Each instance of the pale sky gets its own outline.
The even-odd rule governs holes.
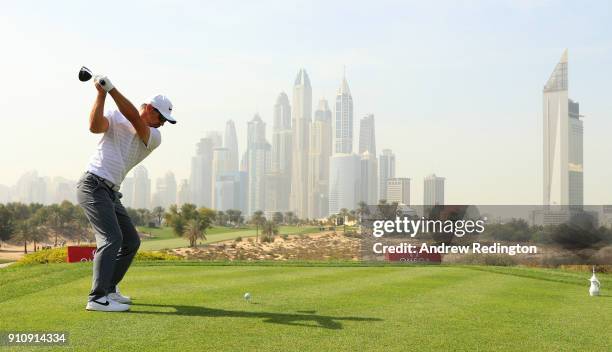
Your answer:
[[[141,1],[105,1],[94,6],[81,1],[19,1],[0,4],[0,33],[3,53],[0,57],[0,113],[1,127],[0,184],[13,185],[24,172],[35,169],[43,176],[64,176],[75,180],[83,172],[100,136],[88,133],[87,118],[96,93],[91,83],[79,83],[76,72],[83,65],[106,75],[136,105],[158,92],[170,96],[178,124],[161,127],[163,144],[143,163],[153,181],[171,169],[179,180],[187,178],[196,143],[209,130],[223,131],[227,119],[235,120],[241,154],[245,147],[247,122],[257,111],[267,124],[267,133],[271,136],[273,104],[282,90],[291,97],[293,80],[301,66],[308,71],[313,88],[313,111],[320,97],[328,99],[332,108],[344,65],[354,101],[356,138],[360,116],[375,114],[378,153],[387,147],[397,154],[397,176],[412,178],[412,203],[422,202],[423,177],[431,173],[446,177],[446,202],[477,204],[536,204],[542,202],[542,88],[565,48],[569,49],[569,96],[579,103],[584,119],[584,160],[585,204],[612,204],[612,138],[612,44],[611,3],[607,1],[413,1],[263,1],[251,2]]]

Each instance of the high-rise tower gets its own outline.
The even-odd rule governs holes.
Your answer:
[[[300,69],[295,81],[293,90],[292,113],[292,147],[293,151],[292,155],[291,196],[290,207],[300,219],[308,217],[308,202],[309,198],[308,191],[308,167],[309,153],[310,129],[312,110],[312,90],[309,77],[307,73],[304,69]]]

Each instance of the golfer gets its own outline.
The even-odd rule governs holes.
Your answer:
[[[98,94],[90,114],[89,123],[90,132],[103,135],[89,163],[87,170],[77,183],[77,199],[94,229],[97,247],[94,257],[92,286],[86,309],[97,311],[128,311],[132,300],[118,292],[117,286],[127,271],[140,245],[140,239],[134,226],[120,200],[119,186],[128,172],[161,144],[161,135],[158,130],[165,122],[176,123],[172,115],[172,105],[169,99],[162,95],[155,96],[137,110],[112,84],[108,77],[96,76],[94,82]],[[118,109],[103,113],[107,93],[112,97]]]

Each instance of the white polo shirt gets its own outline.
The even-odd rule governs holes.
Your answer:
[[[144,159],[156,148],[161,144],[161,135],[158,129],[150,127],[150,134],[148,143],[145,145],[138,135],[132,124],[117,110],[110,110],[105,113],[105,117],[109,122],[108,130],[104,134],[97,146],[96,151],[90,159],[87,171],[106,179],[116,185],[120,185],[127,174],[132,168]]]

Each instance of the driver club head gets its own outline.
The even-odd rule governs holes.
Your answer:
[[[92,74],[91,70],[90,70],[84,66],[80,69],[78,76],[78,77],[81,82],[85,82],[91,79],[92,78]]]

